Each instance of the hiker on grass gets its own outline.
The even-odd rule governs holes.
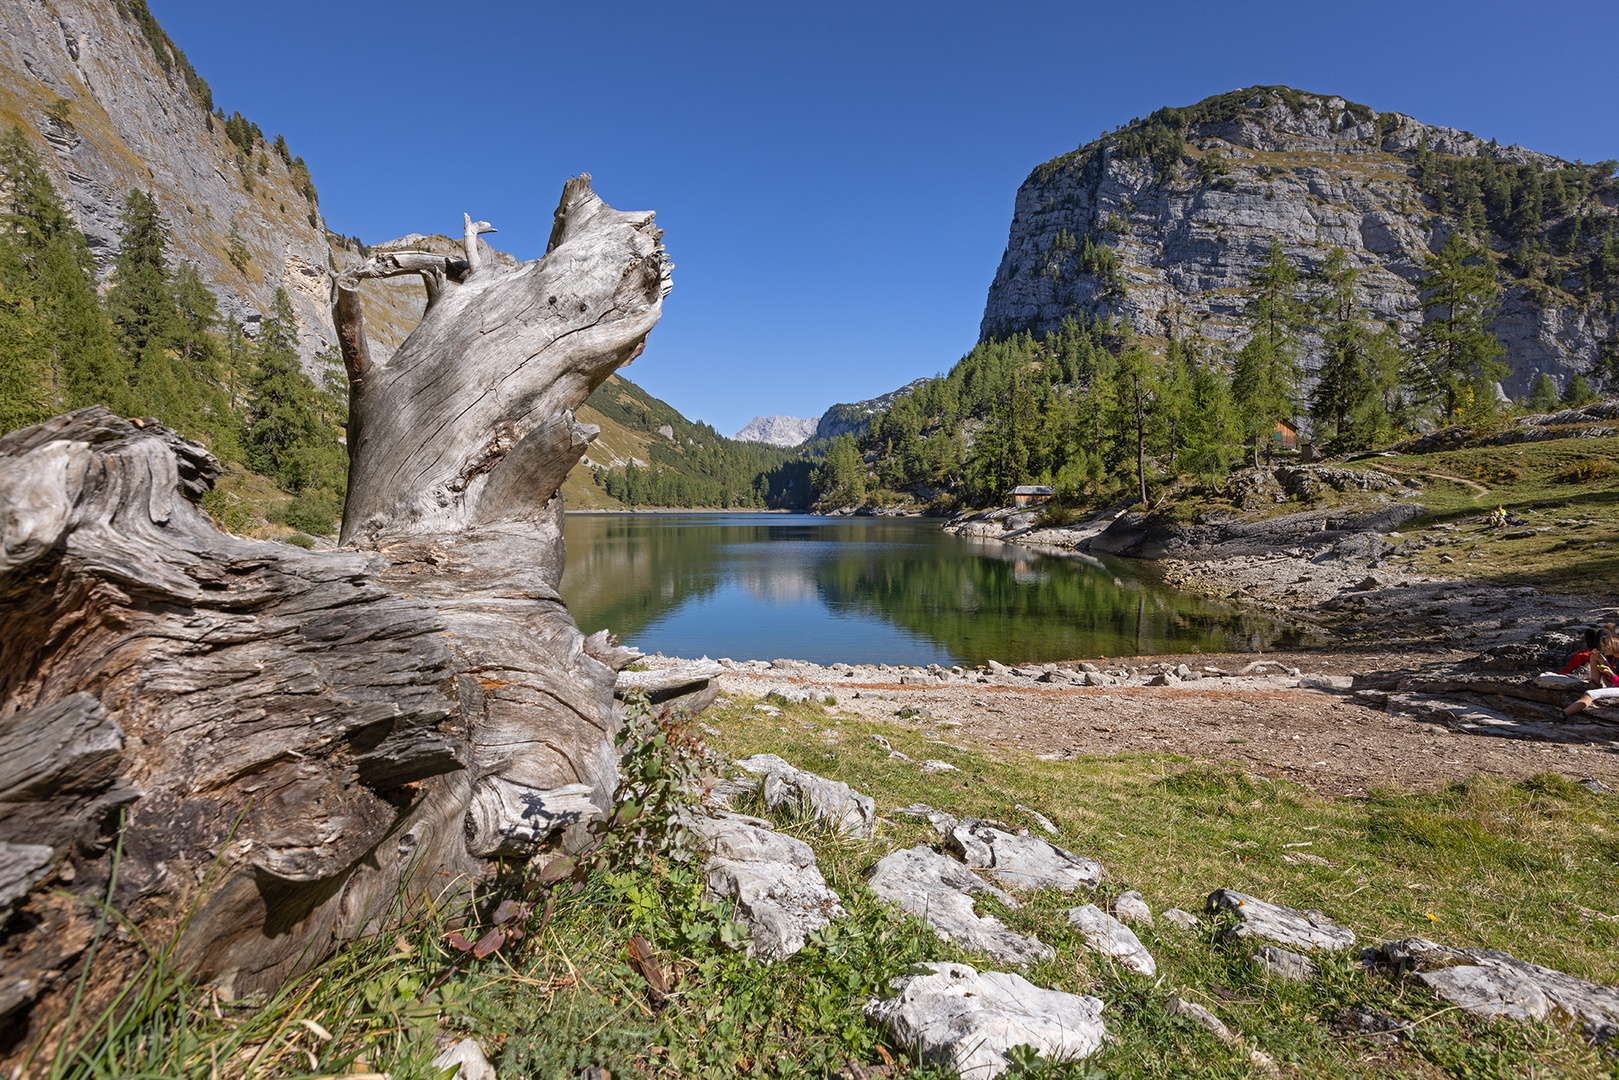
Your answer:
[[[1619,628],[1610,622],[1600,631],[1588,631],[1587,642],[1590,647],[1584,655],[1588,690],[1577,700],[1565,708],[1564,715],[1571,715],[1589,708],[1598,701],[1619,699],[1619,675],[1615,674],[1619,666]],[[1564,673],[1571,673],[1582,658],[1578,653]]]

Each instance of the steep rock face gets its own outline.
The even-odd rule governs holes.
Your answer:
[[[781,447],[791,447],[801,445],[815,434],[820,417],[802,418],[775,415],[771,416],[757,416],[732,437],[739,441],[755,441]]]
[[[1241,291],[1277,236],[1293,264],[1308,274],[1334,245],[1344,247],[1360,270],[1359,290],[1378,319],[1397,326],[1408,339],[1421,324],[1419,290],[1424,255],[1441,248],[1454,226],[1419,189],[1411,159],[1424,136],[1434,153],[1555,167],[1559,160],[1515,146],[1495,147],[1466,132],[1424,125],[1400,113],[1375,113],[1340,99],[1260,87],[1231,118],[1193,124],[1184,131],[1185,149],[1173,162],[1124,154],[1121,135],[1111,135],[1038,167],[1018,190],[1007,249],[989,290],[980,338],[1011,330],[1053,331],[1069,316],[1118,317],[1151,338],[1199,333],[1217,342],[1242,343]],[[1505,286],[1493,324],[1513,373],[1503,382],[1508,393],[1525,396],[1543,371],[1562,384],[1571,374],[1588,372],[1603,348],[1613,348],[1619,331],[1610,296],[1580,297],[1575,280],[1551,290],[1501,274]],[[1085,240],[1111,248],[1118,274],[1082,265]],[[1599,216],[1619,214],[1611,196],[1593,200],[1587,211]]]
[[[297,316],[301,350],[306,358],[336,342],[327,308],[329,248],[320,212],[297,190],[282,157],[268,149],[249,163],[253,190],[249,191],[237,163],[237,151],[218,122],[208,131],[207,111],[172,60],[166,71],[138,23],[109,0],[0,0],[0,126],[22,126],[86,237],[103,277],[109,270],[118,248],[119,219],[130,189],[138,186],[154,196],[171,231],[170,258],[195,262],[220,299],[221,316],[234,315],[252,334],[278,287],[285,287]],[[241,268],[231,262],[230,248],[233,225],[247,256]]]

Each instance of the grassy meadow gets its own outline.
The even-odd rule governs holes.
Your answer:
[[[927,824],[891,813],[913,802],[1040,831],[1019,804],[1041,811],[1058,826],[1057,844],[1101,861],[1107,873],[1096,895],[1035,892],[1015,911],[985,899],[979,908],[1055,947],[1058,957],[1023,971],[1036,984],[1102,997],[1111,1041],[1089,1062],[1032,1064],[1023,1075],[1087,1077],[1274,1076],[1250,1056],[1256,1048],[1285,1076],[1611,1077],[1614,1054],[1557,1025],[1480,1021],[1440,1002],[1420,983],[1360,969],[1353,954],[1317,955],[1323,975],[1307,985],[1268,978],[1249,958],[1255,946],[1225,943],[1218,919],[1185,931],[1162,919],[1137,932],[1159,964],[1150,981],[1089,952],[1063,917],[1067,907],[1137,888],[1157,913],[1173,905],[1201,914],[1204,896],[1220,886],[1327,913],[1367,945],[1418,934],[1454,946],[1488,946],[1598,982],[1618,982],[1619,801],[1549,774],[1518,785],[1484,778],[1430,792],[1382,791],[1363,801],[1321,800],[1299,787],[1168,756],[1055,760],[962,746],[952,731],[923,718],[863,721],[815,704],[784,705],[773,716],[743,699],[704,714],[708,746],[731,758],[766,751],[873,795],[886,824],[874,841],[831,836],[804,822],[778,818],[779,826],[809,841],[848,912],[794,957],[766,967],[747,960],[729,910],[702,897],[698,858],[665,816],[625,814],[594,865],[570,865],[577,880],[515,864],[490,885],[473,915],[427,907],[402,926],[340,953],[266,1001],[227,1002],[150,966],[150,986],[133,985],[137,1011],[58,1060],[51,1076],[432,1078],[436,1042],[466,1033],[480,1039],[504,1077],[849,1076],[851,1059],[874,1075],[941,1077],[862,1019],[860,1007],[918,960],[957,959],[990,968],[876,902],[861,884],[863,871],[889,850],[938,840]],[[669,754],[644,766],[665,786],[715,769],[693,741],[672,740]],[[1391,1046],[1333,1027],[1333,1016],[1350,1005],[1384,1011],[1404,1028]],[[519,905],[523,935],[481,958],[457,948],[487,932],[501,900]],[[1174,993],[1212,1009],[1242,1040],[1229,1044],[1162,1009]],[[925,775],[878,745],[874,733],[914,760],[945,759],[961,771]],[[555,898],[548,920],[540,896]]]

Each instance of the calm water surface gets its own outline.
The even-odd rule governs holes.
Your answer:
[[[1046,555],[1025,547],[947,535],[934,520],[734,514],[578,514],[566,516],[567,565],[561,592],[586,634],[606,628],[645,652],[744,659],[796,658],[820,663],[977,664],[991,658],[1010,663],[1090,657],[1285,647],[1301,643],[1297,632],[1276,621],[1158,585],[1128,560]]]

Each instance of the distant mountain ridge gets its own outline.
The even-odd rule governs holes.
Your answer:
[[[784,416],[756,416],[734,436],[734,440],[759,442],[789,448],[862,431],[876,415],[888,412],[897,400],[912,393],[933,380],[923,377],[878,397],[857,402],[835,404],[817,418],[799,418]]]

